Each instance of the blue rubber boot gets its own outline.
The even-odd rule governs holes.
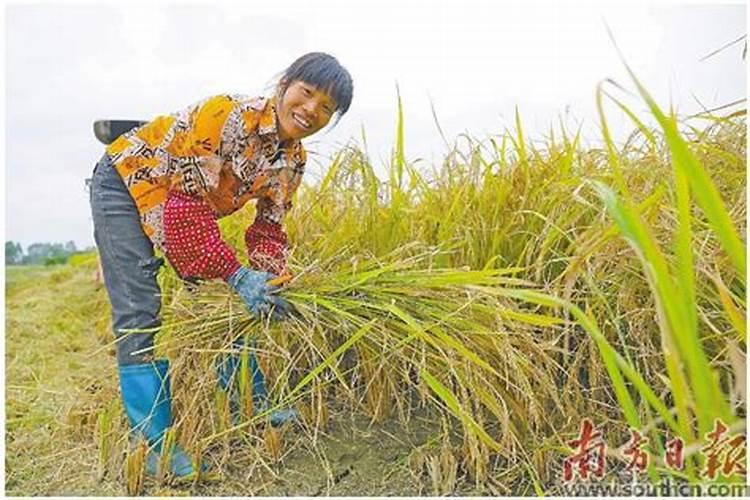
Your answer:
[[[241,357],[239,353],[234,352],[220,357],[217,366],[218,383],[222,390],[229,393],[230,397],[230,404],[236,405],[239,410],[239,376]],[[267,393],[264,376],[258,365],[254,350],[248,353],[248,365],[249,371],[252,375],[253,387],[253,401],[254,405],[259,404],[263,401],[267,400]],[[240,351],[244,349],[244,342],[241,337],[233,342],[233,349]]]
[[[171,395],[168,360],[162,359],[151,363],[123,365],[119,366],[121,394],[126,413],[132,429],[144,437],[150,446],[146,461],[146,472],[154,477],[157,472],[157,466],[162,449],[163,438],[172,421],[171,404]],[[175,477],[185,477],[194,473],[192,461],[179,445],[174,444],[169,457],[169,470]],[[202,470],[206,470],[206,465],[202,464]]]
[[[241,358],[239,353],[232,353],[221,356],[217,365],[218,384],[221,389],[228,393],[232,420],[236,426],[239,422],[240,409],[239,392],[239,378]],[[264,375],[258,364],[254,349],[248,351],[248,366],[252,379],[252,386],[253,409],[255,413],[261,413],[266,411],[269,405],[268,397]],[[295,409],[282,409],[270,412],[268,419],[272,426],[277,427],[287,422],[296,420],[299,416]],[[239,350],[244,348],[244,340],[240,338],[233,342],[233,348]]]

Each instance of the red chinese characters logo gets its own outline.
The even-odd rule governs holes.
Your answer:
[[[676,471],[682,471],[684,467],[684,442],[679,436],[665,442],[665,460],[666,467]]]
[[[648,439],[642,436],[638,430],[630,429],[631,437],[623,451],[623,455],[629,458],[626,468],[628,471],[635,472],[643,472],[649,464],[649,455],[642,448],[648,441]]]
[[[715,479],[718,472],[728,477],[734,474],[746,475],[746,436],[739,434],[732,436],[724,436],[728,431],[727,426],[717,419],[714,424],[713,430],[707,433],[705,437],[709,444],[700,449],[706,457],[706,466],[702,474],[709,479]]]
[[[716,419],[712,430],[704,435],[706,445],[699,449],[705,460],[705,466],[698,474],[703,478],[714,481],[720,476],[746,475],[746,456],[747,442],[745,434],[729,434],[729,428],[721,420]],[[589,418],[583,420],[578,438],[567,442],[575,451],[563,461],[563,478],[565,482],[573,481],[577,476],[586,481],[591,475],[601,480],[604,476],[607,446],[602,437],[602,432],[593,425]],[[625,468],[632,473],[642,473],[649,467],[650,455],[646,449],[649,440],[638,430],[631,428],[629,441],[623,446],[621,455],[625,463]],[[673,437],[664,443],[664,466],[674,471],[683,471],[685,467],[685,443],[681,437]]]
[[[603,478],[605,470],[605,461],[606,445],[601,436],[601,432],[597,430],[589,419],[584,419],[582,423],[580,434],[578,438],[568,442],[569,445],[575,448],[575,453],[563,461],[563,477],[566,482],[572,481],[576,472],[582,480],[588,479],[590,473],[599,478]]]

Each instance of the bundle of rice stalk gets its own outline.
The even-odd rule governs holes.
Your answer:
[[[346,254],[301,268],[290,265],[296,276],[280,292],[293,304],[297,312],[283,322],[259,321],[251,317],[237,297],[222,283],[205,283],[196,292],[180,286],[167,286],[171,294],[165,298],[165,321],[156,348],[172,360],[178,423],[183,443],[206,450],[243,434],[252,444],[255,426],[266,416],[246,411],[241,422],[231,422],[217,409],[216,366],[229,351],[242,355],[254,350],[267,379],[274,408],[290,406],[301,408],[306,423],[314,427],[324,424],[328,405],[338,410],[365,411],[374,421],[389,417],[394,410],[406,422],[416,410],[450,413],[458,435],[462,435],[471,460],[493,454],[511,462],[524,460],[523,450],[538,445],[543,436],[553,434],[562,404],[557,398],[558,367],[552,358],[556,331],[564,321],[528,308],[496,291],[533,289],[531,284],[514,276],[520,269],[433,268],[429,264],[444,251],[412,243],[380,259],[353,258]],[[244,345],[238,348],[232,341],[244,337]]]

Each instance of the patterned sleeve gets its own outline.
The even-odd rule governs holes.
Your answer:
[[[248,255],[248,259],[250,266],[256,269],[272,273],[278,276],[284,274],[286,269],[287,237],[282,228],[279,224],[270,223],[259,218],[256,218],[255,222],[249,226],[245,234],[245,239]]]
[[[169,194],[164,208],[164,223],[165,253],[171,264],[182,278],[200,278],[207,279],[218,278],[227,279],[241,266],[232,248],[222,240],[216,219],[210,207],[202,200],[174,191]]]
[[[256,221],[260,220],[271,224],[280,225],[282,222],[285,215],[291,208],[291,201],[274,196],[276,193],[268,193],[271,195],[259,199],[256,206]]]
[[[251,264],[259,268],[279,275],[283,273],[286,265],[287,237],[282,228],[283,217],[292,207],[291,199],[299,186],[304,170],[304,156],[300,162],[299,159],[290,166],[280,168],[267,178],[265,185],[261,190],[264,195],[257,202],[256,219],[246,232],[246,241],[249,259]]]
[[[214,211],[205,199],[206,194],[218,185],[222,161],[219,150],[222,132],[228,117],[236,105],[226,94],[207,98],[177,115],[179,124],[167,149],[175,166],[175,178],[165,204],[163,219],[165,253],[173,266],[181,277],[210,279],[215,278],[227,279],[240,265],[234,251],[221,237]]]
[[[257,218],[270,223],[281,224],[285,215],[292,207],[292,197],[300,185],[304,170],[305,152],[301,150],[294,153],[292,158],[284,157],[275,164],[280,166],[271,166],[268,171],[264,173],[266,177],[258,192],[263,194],[259,197],[257,207]]]

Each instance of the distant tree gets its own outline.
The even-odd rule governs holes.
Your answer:
[[[46,258],[49,250],[49,244],[45,243],[32,243],[27,249],[26,254],[23,259],[23,263],[29,265],[42,264]]]
[[[66,260],[69,253],[66,249],[66,246],[61,243],[54,243],[50,245],[48,257],[58,260],[62,258]]]
[[[63,263],[67,261],[69,254],[66,250],[64,245],[60,243],[34,243],[28,247],[27,252],[23,259],[23,264],[34,265],[46,264],[48,261],[54,263]]]
[[[11,248],[12,242],[6,242],[6,262],[12,262],[8,259],[13,255],[20,255],[15,263],[29,265],[39,265],[43,264],[48,265],[66,263],[71,255],[77,251],[74,241],[71,240],[64,244],[60,243],[34,243],[29,246],[25,255],[21,250],[20,245],[18,245],[18,252]]]
[[[15,264],[20,264],[22,261],[24,256],[22,247],[19,243],[11,241],[6,241],[5,248],[5,258],[6,264],[14,265]]]

